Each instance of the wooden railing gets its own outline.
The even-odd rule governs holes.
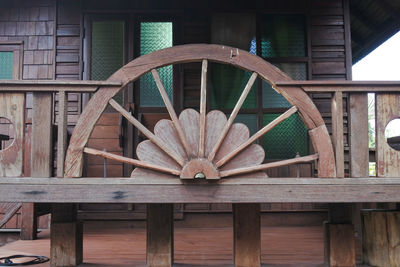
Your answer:
[[[390,119],[400,116],[400,107],[396,106],[400,101],[400,82],[303,81],[277,82],[275,87],[302,87],[304,91],[314,94],[318,93],[331,94],[332,136],[335,154],[337,177],[328,179],[302,178],[241,178],[223,179],[211,182],[194,180],[189,182],[178,179],[164,179],[156,175],[133,178],[97,178],[63,179],[51,178],[52,129],[53,99],[54,92],[59,94],[57,162],[57,177],[63,177],[63,171],[67,131],[67,101],[68,93],[95,93],[99,87],[120,87],[119,83],[84,81],[0,81],[0,96],[13,94],[24,101],[25,93],[33,93],[33,118],[31,178],[0,178],[0,202],[15,202],[52,203],[51,240],[52,266],[73,266],[82,262],[82,235],[81,226],[76,217],[76,206],[72,203],[147,203],[147,256],[158,264],[161,258],[166,260],[165,266],[171,266],[173,239],[173,207],[170,203],[232,203],[234,216],[235,264],[237,259],[241,257],[259,262],[260,258],[260,203],[288,202],[333,203],[330,207],[330,223],[326,226],[328,247],[327,254],[331,262],[352,262],[342,266],[355,266],[354,239],[354,229],[351,223],[351,206],[334,203],[385,202],[400,202],[400,179],[399,152],[387,148],[382,131]],[[367,92],[374,92],[377,96],[377,152],[378,178],[368,178],[368,164],[369,158],[368,137]],[[343,131],[343,93],[347,94],[349,103],[348,114],[351,126],[349,133],[350,145],[350,178],[345,178]],[[24,204],[25,210],[35,214],[34,204]],[[248,253],[248,247],[254,247],[253,253]]]
[[[397,188],[397,180],[391,180],[368,178],[368,164],[369,158],[366,97],[368,92],[383,94],[389,93],[393,94],[400,93],[400,82],[374,82],[336,81],[287,81],[276,83],[276,87],[288,87],[299,86],[309,93],[330,93],[332,106],[332,137],[335,153],[337,169],[337,178],[345,178],[343,134],[343,112],[342,105],[343,93],[347,93],[350,100],[349,114],[351,122],[358,125],[353,125],[349,134],[350,142],[350,163],[352,170],[349,176],[353,178],[362,178],[362,180],[325,181],[321,180],[307,180],[313,178],[297,179],[285,178],[282,182],[272,179],[265,183],[267,187],[273,184],[282,188],[281,190],[292,189],[290,185],[309,186],[311,195],[312,188],[329,184],[337,186],[337,201],[345,200],[352,202],[369,201],[373,202],[382,201],[400,201],[400,197],[387,191],[382,195],[376,193],[377,188],[382,189],[382,184],[389,183],[390,189]],[[51,128],[53,108],[52,97],[54,93],[59,93],[59,108],[57,156],[57,177],[63,177],[63,166],[66,144],[66,129],[67,99],[68,93],[94,93],[101,87],[119,87],[120,83],[100,81],[0,81],[0,93],[33,93],[33,109],[32,160],[31,165],[32,177],[43,178],[51,177]],[[0,180],[3,185],[0,190],[0,201],[6,201],[10,198],[14,199],[19,197],[28,202],[39,202],[56,201],[55,196],[47,198],[39,198],[39,194],[18,192],[14,195],[5,189],[5,184],[19,184],[23,187],[36,186],[40,187],[46,180],[4,178]],[[48,181],[50,187],[55,186],[65,187],[67,191],[67,184],[73,188],[79,185],[82,189],[96,181],[100,184],[110,183],[104,179],[93,180],[88,184],[84,181],[77,182],[52,180]],[[362,185],[366,187],[356,195],[364,194],[369,198],[345,198],[345,192],[341,192],[341,188]],[[253,201],[264,202],[281,202],[285,200],[280,197],[272,198],[273,194],[267,197],[262,193],[258,196],[253,194]],[[236,180],[234,181],[222,181],[216,184],[223,185],[247,185],[252,188],[260,186],[252,182],[244,180]],[[113,180],[117,187],[121,189],[136,183],[125,179]],[[174,197],[179,194],[171,194],[164,201],[178,202],[184,200],[182,197]],[[122,197],[118,198],[110,197],[108,201],[130,202],[135,199]],[[294,198],[286,196],[292,202],[313,201],[307,197]],[[72,202],[80,202],[84,199],[72,197],[73,194],[66,194],[71,196],[68,200]],[[236,200],[228,198],[218,200],[224,202],[232,202]],[[152,202],[151,198],[143,198],[142,201]],[[181,184],[181,181],[169,182],[169,184]],[[316,197],[314,201],[319,202],[324,199]],[[99,202],[94,199],[87,199],[88,202]],[[142,186],[146,180],[136,182]],[[210,201],[211,199],[200,199],[196,201]],[[334,196],[328,200],[335,203]],[[155,185],[163,182],[155,180]],[[101,196],[102,201],[106,200]],[[390,177],[394,175],[386,175]]]

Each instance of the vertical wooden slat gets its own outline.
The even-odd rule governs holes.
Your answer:
[[[173,262],[173,204],[147,204],[147,255],[146,259],[148,267],[168,267],[172,266]]]
[[[329,260],[329,266],[334,267],[342,267],[355,266],[356,263],[355,258],[355,244],[353,236],[354,236],[354,229],[352,224],[327,224],[327,229],[329,239],[327,244],[328,248],[336,248],[334,249],[330,249]]]
[[[369,177],[369,157],[368,134],[368,102],[367,93],[351,93],[349,97],[349,101],[350,105],[349,110],[349,124],[350,132],[349,136],[350,146],[350,176],[354,178],[359,177]]]
[[[32,137],[31,160],[31,177],[50,177],[52,173],[52,93],[33,93],[33,104],[32,127]]]
[[[205,140],[206,132],[205,134],[206,124],[206,102],[207,96],[206,92],[207,92],[206,88],[207,82],[207,73],[208,63],[207,59],[202,61],[201,83],[200,104],[200,121],[199,126],[200,124],[199,143],[199,148],[198,157],[202,158],[204,157],[205,149]]]
[[[233,207],[234,241],[234,261],[235,267],[248,267],[261,266],[261,239],[260,216],[260,204],[234,204]]]
[[[336,173],[338,178],[344,178],[344,153],[343,130],[343,97],[342,92],[334,92],[331,103],[332,121],[332,139],[335,152],[336,168]]]
[[[58,101],[58,127],[57,150],[57,177],[64,177],[64,166],[65,154],[67,139],[67,103],[68,105],[67,98],[67,93],[64,91],[60,91],[58,95],[59,96]]]

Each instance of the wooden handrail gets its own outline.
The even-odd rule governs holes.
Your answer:
[[[274,83],[278,87],[302,87],[304,91],[309,92],[317,93],[318,92],[323,92],[327,93],[332,92],[365,92],[363,93],[371,92],[369,93],[378,92],[400,92],[400,81],[337,81],[333,80],[319,81],[284,81]]]
[[[120,87],[122,83],[118,82],[98,81],[78,80],[74,81],[68,80],[0,80],[0,92],[57,92],[61,91],[70,92],[82,93],[89,92],[95,92],[100,87]]]

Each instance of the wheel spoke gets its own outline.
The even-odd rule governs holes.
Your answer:
[[[216,166],[219,167],[223,165],[234,157],[243,150],[250,145],[259,138],[261,137],[280,123],[288,118],[297,111],[297,107],[294,106],[288,110],[275,119],[271,122],[265,126],[256,133],[245,142],[231,152],[227,155],[225,156],[216,163]]]
[[[142,124],[113,99],[112,98],[109,102],[109,103],[112,107],[120,113],[141,132],[151,141],[155,144],[168,155],[176,161],[179,165],[183,166],[185,162],[183,158],[174,151],[168,147],[164,145],[163,141],[155,135],[150,131]]]
[[[156,69],[152,69],[151,71],[156,84],[159,91],[163,100],[169,114],[183,146],[185,150],[187,155],[190,156],[192,153],[185,134],[180,123],[175,111],[167,94],[164,86],[161,80],[158,72]]]
[[[146,162],[122,156],[116,155],[115,154],[99,150],[85,147],[84,150],[85,153],[98,156],[101,156],[105,158],[115,160],[120,162],[130,164],[139,167],[153,170],[180,176],[180,171],[161,166]]]
[[[205,139],[206,117],[206,99],[207,75],[208,61],[203,59],[202,63],[201,84],[200,113],[200,120],[199,127],[200,125],[199,142],[199,148],[198,155],[199,159],[204,157],[205,149]]]
[[[318,159],[318,154],[312,154],[314,155],[310,155],[301,157],[292,158],[294,159],[283,160],[275,162],[258,165],[249,167],[239,168],[231,170],[221,171],[220,174],[221,177],[225,177],[237,175],[250,173],[252,172],[263,171],[272,168],[280,167],[294,164],[303,163],[309,162]]]
[[[212,150],[208,156],[208,161],[212,162],[219,148],[224,140],[240,109],[245,100],[253,85],[257,77],[257,73],[254,72],[251,76],[242,93],[231,114],[219,138]]]

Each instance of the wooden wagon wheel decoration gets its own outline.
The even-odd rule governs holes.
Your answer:
[[[287,75],[261,58],[242,50],[225,46],[200,44],[177,46],[157,51],[140,57],[132,61],[113,74],[107,81],[121,82],[121,88],[100,88],[93,96],[81,115],[72,135],[65,162],[65,177],[78,177],[82,176],[83,153],[98,155],[138,167],[132,172],[132,177],[139,176],[155,172],[161,176],[174,176],[183,179],[192,179],[197,178],[214,179],[247,174],[253,177],[266,177],[264,170],[275,167],[318,160],[318,177],[335,177],[335,164],[332,144],[322,117],[310,98],[300,87],[292,87],[278,88],[274,82],[291,80]],[[96,123],[108,104],[120,113],[148,139],[137,145],[137,160],[94,149],[85,146]],[[300,115],[308,130],[315,154],[263,164],[265,154],[262,146],[253,143],[259,138],[296,112]],[[171,120],[160,120],[154,128],[154,134],[150,131],[112,98],[128,84],[138,79],[147,72],[151,72],[170,116]],[[228,119],[222,111],[214,110],[206,114],[206,85],[208,61],[227,64],[252,72],[251,76],[232,112]],[[233,123],[253,84],[258,77],[269,83],[293,105],[291,108],[250,137],[248,128],[242,123]],[[178,117],[170,101],[156,69],[173,64],[187,63],[188,62],[202,62],[201,78],[200,113],[193,109],[184,109]]]

